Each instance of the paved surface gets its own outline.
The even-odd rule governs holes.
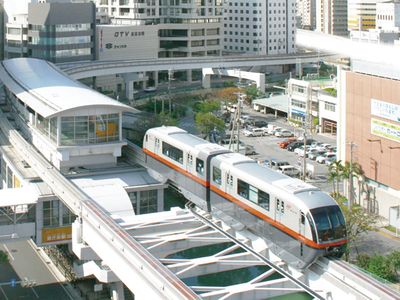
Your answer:
[[[9,263],[5,264],[0,264],[0,299],[10,300],[19,299],[42,299],[72,300],[76,298],[69,293],[65,285],[59,283],[56,277],[39,255],[37,250],[27,240],[19,240],[15,241],[2,241],[0,245],[0,249],[8,254],[9,258]],[[35,283],[33,287],[21,287],[20,281],[26,278]],[[13,281],[17,282],[14,284],[10,283]]]

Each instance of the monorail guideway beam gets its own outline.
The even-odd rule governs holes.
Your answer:
[[[68,180],[35,150],[13,127],[4,115],[0,111],[0,128],[13,146],[53,191],[55,195],[67,205],[74,214],[78,215],[81,228],[81,235],[102,260],[106,262],[125,285],[134,293],[138,292],[138,299],[145,298],[158,299],[168,298],[173,299],[200,299],[197,295],[157,260],[143,247],[136,241],[121,227],[93,200]],[[138,284],[131,281],[134,273],[135,280],[141,283],[142,290],[134,291]]]

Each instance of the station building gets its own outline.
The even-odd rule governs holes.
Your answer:
[[[5,102],[0,107],[0,187],[0,236],[13,235],[22,238],[31,238],[39,245],[66,243],[71,239],[71,225],[75,217],[33,170],[29,161],[24,160],[18,149],[9,142],[14,133],[20,135],[48,161],[64,175],[111,214],[119,215],[148,213],[163,210],[163,201],[165,184],[158,181],[148,174],[146,170],[129,162],[129,158],[122,157],[122,147],[129,143],[122,137],[122,120],[124,112],[136,113],[134,109],[105,96],[69,78],[55,67],[52,63],[42,60],[29,58],[16,58],[0,62],[0,79],[4,84]]]

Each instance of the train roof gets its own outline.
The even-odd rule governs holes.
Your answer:
[[[220,145],[211,143],[201,138],[188,133],[184,130],[180,128],[172,126],[164,126],[148,130],[153,133],[155,132],[159,135],[164,135],[168,136],[176,142],[182,145],[188,146],[192,147],[198,151],[203,152],[207,154],[228,152],[228,150],[224,147]]]
[[[237,170],[241,174],[243,179],[252,184],[261,188],[267,184],[276,188],[276,192],[282,192],[293,195],[293,196],[301,201],[309,209],[311,209],[323,206],[336,205],[335,201],[327,194],[314,186],[301,180],[287,176],[272,169],[260,166],[253,160],[236,153],[238,155],[242,156],[242,161],[234,165],[234,170]],[[223,160],[223,163],[229,163],[229,160]],[[225,154],[217,157],[228,156],[230,155]]]

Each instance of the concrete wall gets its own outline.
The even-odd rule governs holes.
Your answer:
[[[400,190],[400,161],[398,158],[400,154],[400,149],[396,148],[392,149],[388,147],[400,147],[400,132],[395,129],[400,127],[400,122],[392,120],[371,114],[371,99],[376,99],[388,103],[400,105],[400,81],[391,79],[351,72],[347,72],[346,77],[346,120],[347,124],[346,129],[346,142],[353,142],[357,144],[354,154],[355,161],[360,163],[367,177],[375,181],[397,190]],[[374,119],[394,126],[392,131],[393,135],[399,134],[394,140],[375,134],[371,133],[372,119]],[[346,158],[350,158],[349,147],[346,147]]]

